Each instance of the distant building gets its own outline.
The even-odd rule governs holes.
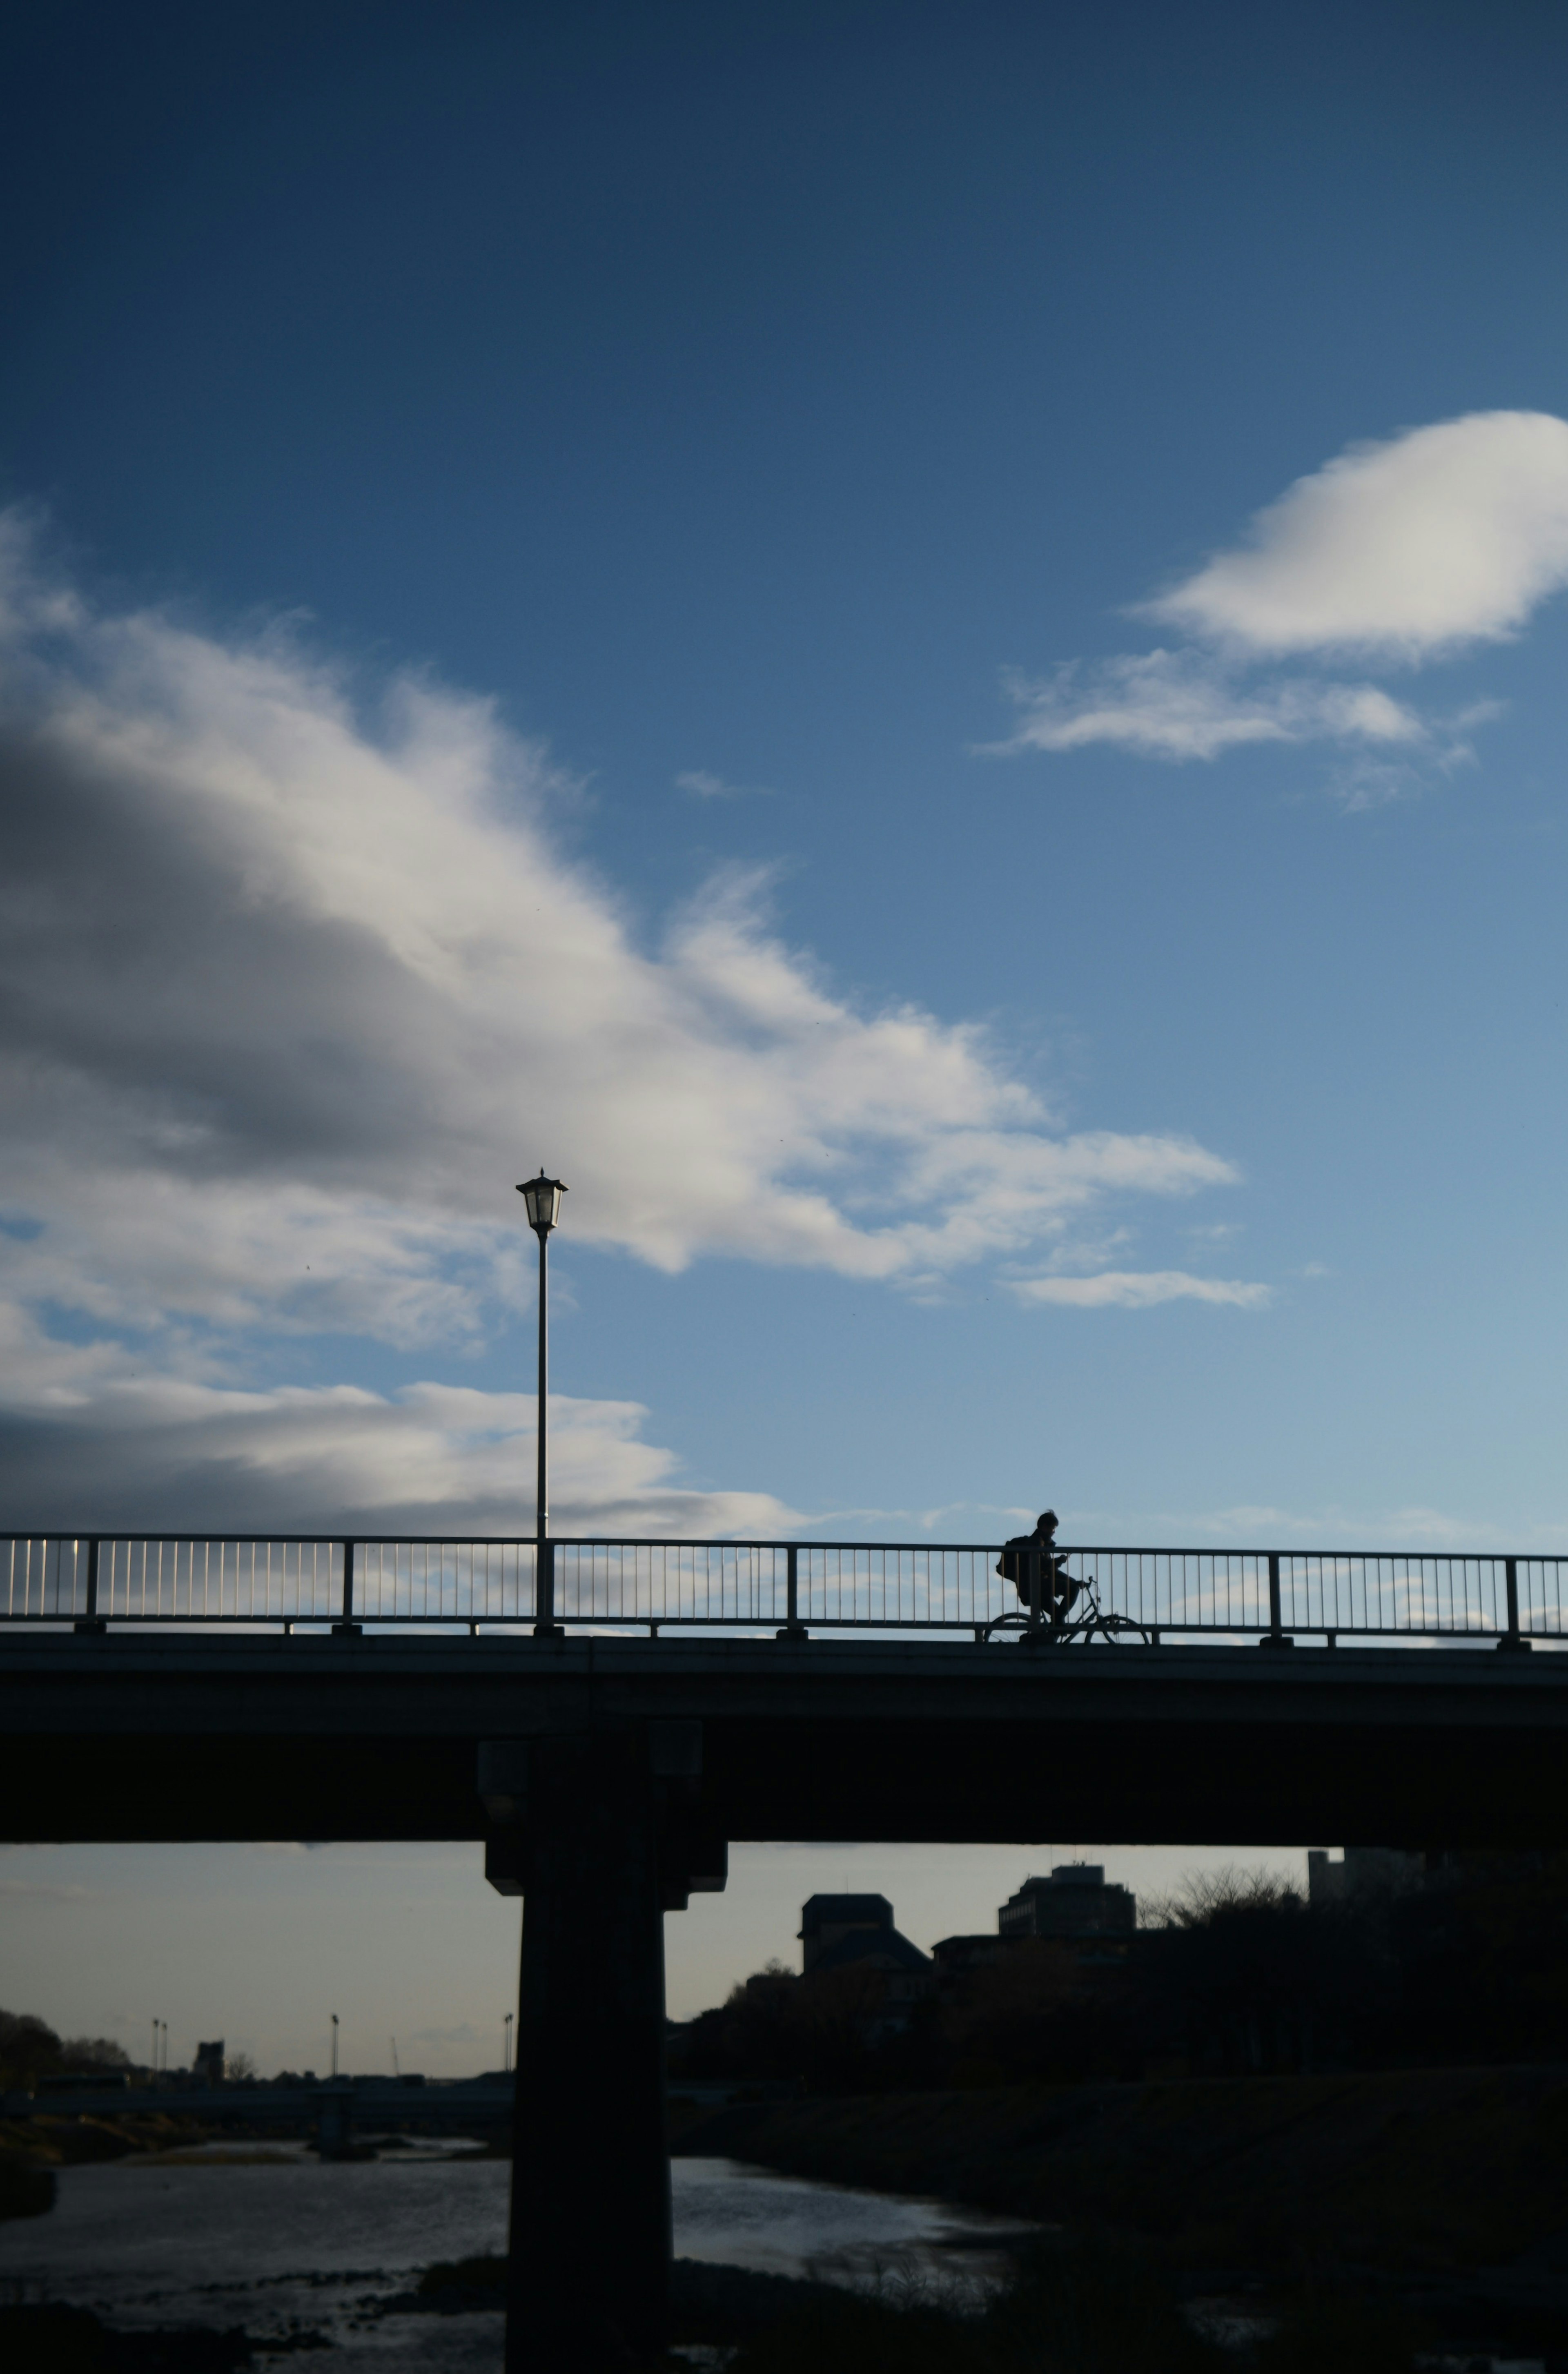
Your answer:
[[[1048,1941],[1071,1952],[1085,1975],[1126,1961],[1136,1925],[1136,1897],[1126,1886],[1106,1884],[1103,1865],[1073,1863],[1055,1867],[1048,1877],[1030,1876],[999,1911],[997,1933],[960,1934],[938,1941],[931,1949],[942,1993],[960,1996],[969,1974],[1000,1964],[1012,1948],[1030,1942]]]
[[[892,1904],[883,1895],[814,1895],[802,1909],[802,1974],[809,1980],[852,1965],[878,1971],[885,1976],[884,1999],[890,2003],[918,2002],[930,1992],[931,1959],[895,1929]]]
[[[1310,1850],[1307,1856],[1309,1902],[1315,1907],[1345,1904],[1357,1898],[1390,1897],[1413,1893],[1429,1884],[1427,1859],[1421,1853],[1379,1847],[1346,1847],[1341,1859],[1331,1859],[1327,1850]]]
[[[193,2065],[192,2074],[194,2084],[207,2086],[221,2086],[225,2081],[227,2067],[224,2039],[199,2043]]]
[[[998,1912],[999,1936],[1010,1943],[1024,1939],[1055,1941],[1076,1947],[1080,1960],[1120,1959],[1136,1927],[1136,1897],[1127,1886],[1106,1884],[1103,1865],[1071,1863],[1054,1867],[1048,1877],[1031,1876]]]
[[[1006,1943],[997,1933],[963,1933],[937,1941],[931,1950],[940,1986],[975,1969],[993,1966],[1000,1960],[1006,1950]]]

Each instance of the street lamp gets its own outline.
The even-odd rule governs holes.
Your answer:
[[[565,1182],[546,1177],[543,1168],[535,1179],[519,1183],[517,1191],[523,1196],[529,1224],[538,1238],[539,1245],[535,1604],[535,1635],[555,1634],[553,1559],[548,1544],[546,1426],[547,1361],[547,1237],[558,1221],[561,1195],[568,1191]]]

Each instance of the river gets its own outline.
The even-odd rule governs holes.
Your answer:
[[[61,2170],[56,2208],[43,2217],[0,2226],[0,2282],[93,2309],[112,2324],[240,2326],[261,2342],[309,2328],[324,2333],[351,2358],[353,2374],[399,2368],[446,2374],[493,2374],[500,2365],[501,2317],[486,2311],[453,2316],[381,2312],[430,2262],[497,2251],[504,2248],[509,2164],[476,2156],[400,2151],[369,2162],[326,2163],[289,2147],[243,2158],[220,2146],[205,2157],[123,2161]],[[719,2159],[676,2158],[672,2164],[676,2254],[789,2274],[808,2271],[851,2283],[887,2260],[930,2269],[976,2264],[976,2248],[1005,2222],[954,2205],[833,2187]],[[295,2358],[263,2355],[258,2364],[298,2368]]]

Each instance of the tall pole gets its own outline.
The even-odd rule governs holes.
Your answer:
[[[556,1633],[553,1554],[548,1540],[547,1424],[547,1317],[548,1313],[547,1226],[536,1228],[539,1248],[536,1451],[535,1633],[547,1636]]]
[[[560,1197],[567,1191],[566,1182],[547,1177],[542,1167],[536,1179],[519,1183],[518,1192],[524,1196],[529,1223],[539,1240],[534,1604],[535,1635],[556,1634],[553,1555],[548,1536],[547,1414],[547,1351],[548,1298],[547,1238],[558,1216]]]
[[[539,1250],[537,1395],[536,1535],[536,1575],[542,1589],[545,1572],[545,1545],[548,1534],[547,1458],[547,1231],[537,1230]],[[546,1623],[553,1623],[553,1605],[538,1610]]]

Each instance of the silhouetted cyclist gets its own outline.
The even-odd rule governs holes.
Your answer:
[[[1012,1538],[1004,1545],[995,1571],[1013,1585],[1025,1610],[1029,1603],[1029,1551],[1040,1553],[1040,1609],[1047,1621],[1058,1626],[1064,1621],[1082,1586],[1066,1572],[1067,1554],[1055,1550],[1055,1536],[1059,1522],[1056,1512],[1048,1510],[1041,1514],[1032,1534]]]

